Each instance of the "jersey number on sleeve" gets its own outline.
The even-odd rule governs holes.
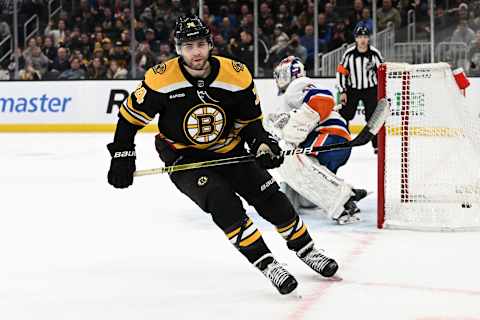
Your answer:
[[[145,88],[143,87],[139,87],[139,88],[135,90],[134,94],[136,98],[136,100],[138,104],[142,104],[144,102],[144,98],[147,92]]]

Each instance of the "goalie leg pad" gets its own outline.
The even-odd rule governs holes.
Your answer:
[[[353,194],[352,187],[339,178],[324,166],[320,165],[316,159],[305,155],[294,155],[296,156],[286,157],[284,163],[278,170],[289,186],[327,213],[330,218],[335,219],[344,211],[344,205],[350,198]]]

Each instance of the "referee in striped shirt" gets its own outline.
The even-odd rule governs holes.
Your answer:
[[[383,61],[381,54],[377,49],[369,45],[369,30],[365,27],[359,26],[354,31],[356,45],[346,50],[337,69],[337,79],[340,91],[340,101],[343,106],[340,112],[343,118],[349,122],[354,118],[360,99],[365,107],[365,115],[367,122],[375,110],[377,103],[377,77],[376,72],[378,67]],[[376,136],[372,141],[375,153],[377,153],[377,140]]]

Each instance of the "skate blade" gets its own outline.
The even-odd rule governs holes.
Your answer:
[[[328,278],[324,278],[330,281],[335,281],[335,282],[339,281],[343,281],[343,278],[337,275],[335,275],[333,276]]]
[[[340,225],[344,225],[357,223],[361,221],[362,220],[358,217],[352,216],[354,217],[349,217],[346,219],[340,219],[336,222]]]

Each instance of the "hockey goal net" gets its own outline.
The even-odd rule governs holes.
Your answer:
[[[379,68],[379,98],[386,97],[389,102],[390,114],[379,136],[378,177],[378,228],[384,227],[425,230],[459,230],[480,229],[480,128],[479,107],[466,104],[466,99],[457,85],[449,65],[445,63],[415,65],[392,63],[386,63]]]

